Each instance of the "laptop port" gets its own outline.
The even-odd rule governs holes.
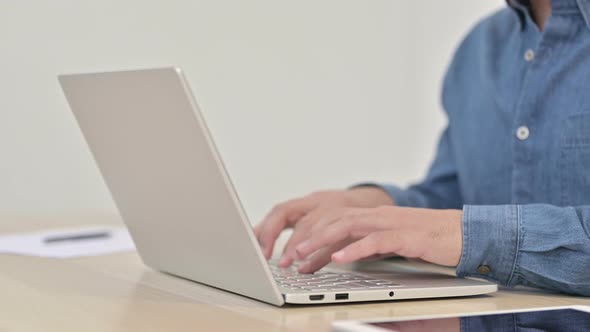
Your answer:
[[[317,301],[322,300],[324,299],[324,295],[310,295],[309,298],[311,301]]]
[[[347,293],[338,293],[340,294],[336,294],[335,297],[336,300],[347,300],[349,298],[349,294]]]

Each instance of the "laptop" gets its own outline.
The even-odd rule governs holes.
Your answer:
[[[497,285],[488,282],[429,273],[400,273],[375,275],[358,271],[347,271],[325,268],[313,274],[298,274],[294,268],[281,269],[267,262],[259,247],[252,228],[202,115],[181,70],[172,67],[129,71],[65,75],[59,76],[59,81],[75,117],[121,215],[145,264],[156,270],[279,306],[286,304],[311,304],[469,296],[497,292]]]

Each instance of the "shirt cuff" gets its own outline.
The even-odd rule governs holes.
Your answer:
[[[513,277],[516,267],[519,244],[520,207],[516,205],[476,206],[464,205],[463,210],[463,244],[462,255],[456,271],[458,276],[483,278],[507,286],[512,286]]]
[[[393,201],[395,206],[409,207],[413,206],[412,194],[406,190],[394,185],[377,183],[369,182],[361,183],[354,185],[348,188],[369,187],[374,187],[379,188],[387,193],[391,197]]]

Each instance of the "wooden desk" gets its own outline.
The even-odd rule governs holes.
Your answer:
[[[581,304],[590,305],[590,299],[553,294],[547,294],[532,290],[504,290],[491,295],[466,298],[406,301],[344,305],[294,306],[280,308],[151,270],[143,265],[136,253],[124,253],[104,256],[61,260],[0,254],[0,313],[0,331],[168,331],[177,330],[212,331],[329,331],[331,321],[338,319],[353,319],[431,314],[453,314],[504,309]],[[91,223],[120,223],[116,218],[85,218],[64,220],[57,218],[28,218],[2,217],[0,221],[0,233],[23,231]],[[409,268],[418,263],[408,263]]]

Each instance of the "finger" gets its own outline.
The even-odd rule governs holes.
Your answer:
[[[279,267],[289,267],[297,257],[295,249],[299,244],[309,238],[311,231],[315,226],[319,222],[332,213],[334,209],[327,209],[317,208],[307,214],[299,220],[294,228],[294,231],[284,248],[283,253],[279,262]]]
[[[307,228],[303,225],[299,226],[300,224],[304,223],[307,216],[304,216],[299,222],[293,233],[284,248],[280,259],[278,265],[283,268],[289,267],[295,259],[295,247],[309,237],[309,225]]]
[[[362,261],[374,261],[379,260],[393,256],[390,254],[376,254],[369,256],[358,260]]]
[[[399,250],[400,245],[392,231],[383,231],[381,232],[374,232],[334,253],[331,258],[335,262],[339,264],[347,264],[362,259],[375,255],[384,255],[389,254],[394,255]]]
[[[299,273],[312,273],[318,270],[329,263],[330,263],[331,259],[331,255],[332,255],[334,251],[329,251],[327,247],[323,249],[318,251],[307,261],[299,265],[298,270]]]
[[[323,248],[314,253],[310,258],[299,266],[298,272],[303,273],[312,273],[320,269],[331,262],[331,257],[333,253],[337,251],[346,246],[347,242],[343,241],[335,244],[329,247]]]
[[[296,226],[295,230],[289,239],[283,250],[281,257],[278,263],[279,267],[285,268],[290,266],[296,258],[294,254],[295,252],[295,247],[300,243],[304,241],[310,235],[309,230],[304,227]],[[305,222],[302,219],[299,223]]]
[[[353,211],[347,213],[325,227],[326,228],[320,229],[314,228],[310,238],[296,247],[296,254],[298,259],[302,260],[312,253],[324,247],[329,246],[346,239],[357,239],[368,235],[373,227],[372,223],[368,220],[362,212]]]
[[[313,208],[314,204],[310,199],[302,198],[282,203],[274,207],[268,215],[257,228],[258,228],[256,232],[258,241],[261,246],[266,258],[270,260],[276,239],[285,228],[290,227],[307,212]]]

